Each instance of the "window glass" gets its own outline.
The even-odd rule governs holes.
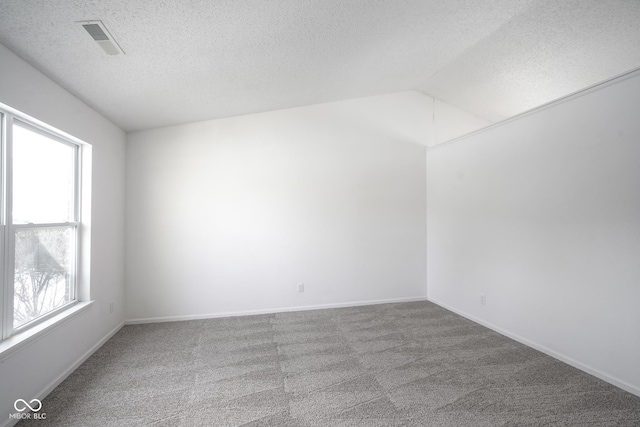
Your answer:
[[[83,143],[0,104],[0,271],[0,341],[6,340],[15,334],[41,324],[72,306],[78,300],[78,260],[81,229],[80,216],[80,165]]]
[[[12,158],[13,205],[12,216],[14,224],[42,223],[55,223],[75,221],[75,155],[76,147],[63,143],[16,123],[13,128],[13,151]]]
[[[73,226],[31,228],[20,228],[15,231],[14,305],[14,328],[17,328],[74,300],[75,296],[74,276],[75,230]]]

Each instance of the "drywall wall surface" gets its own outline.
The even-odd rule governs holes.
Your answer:
[[[485,127],[491,125],[492,123],[445,102],[435,99],[433,108],[434,112],[434,122],[435,138],[433,138],[434,145],[442,143]]]
[[[124,199],[125,133],[0,44],[0,102],[83,140],[92,145],[92,189],[90,228],[91,236],[91,281],[90,298],[95,301],[92,306],[50,333],[6,358],[2,358],[0,365],[0,425],[9,419],[7,414],[15,412],[12,405],[17,398],[27,399],[41,397],[41,393],[53,384],[106,336],[120,325],[124,318]],[[114,301],[114,313],[109,313],[109,305]],[[45,408],[52,414],[56,408]]]
[[[134,321],[198,317],[425,297],[426,222],[425,147],[430,129],[432,100],[414,91],[136,132],[128,135],[127,162],[127,254],[126,281],[127,319]],[[297,283],[304,283],[304,292],[297,292]]]
[[[640,76],[636,73],[629,77],[584,93],[428,151],[427,158],[428,298],[520,339],[636,393],[640,393],[640,129]],[[481,304],[481,294],[486,295],[486,305]]]

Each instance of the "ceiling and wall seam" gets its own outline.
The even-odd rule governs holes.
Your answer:
[[[365,9],[355,0],[302,1],[293,3],[281,0],[251,4],[227,1],[197,3],[128,0],[32,2],[5,0],[0,4],[0,42],[127,132],[413,90],[494,122],[640,65],[640,2],[617,0],[493,0],[486,2],[414,0],[392,4],[381,0],[368,1]],[[90,19],[101,19],[128,55],[106,56],[75,22]]]
[[[553,106],[585,95],[594,91],[600,90],[608,86],[636,76],[640,75],[640,67],[634,69],[614,77],[561,97],[513,116],[492,124],[488,126],[460,136],[435,146],[427,147],[427,151],[431,151],[435,149],[439,149],[467,138],[494,128],[502,126],[544,110]]]

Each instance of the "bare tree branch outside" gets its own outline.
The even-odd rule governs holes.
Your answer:
[[[14,315],[14,327],[18,327],[63,305],[72,300],[71,289],[71,272],[72,234],[73,230],[69,227],[58,227],[54,228],[39,228],[16,230],[15,240]]]

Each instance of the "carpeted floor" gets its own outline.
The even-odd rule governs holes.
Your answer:
[[[125,326],[42,402],[48,419],[21,423],[20,426],[181,426],[367,426],[640,426],[640,398],[624,391],[428,302],[417,302],[253,316]]]

